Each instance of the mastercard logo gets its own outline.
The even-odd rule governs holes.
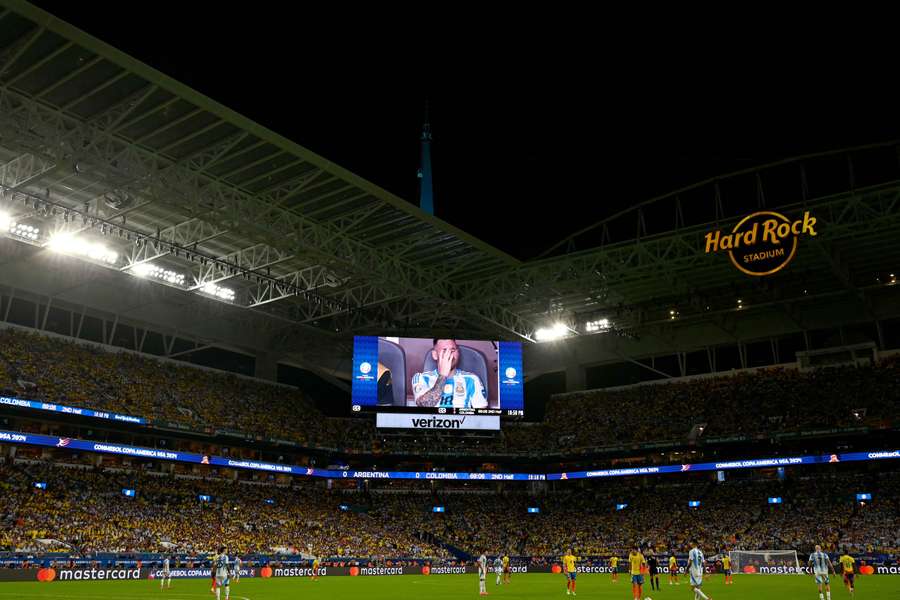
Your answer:
[[[359,568],[355,566],[350,568],[349,572],[351,576],[358,576],[360,572]]]
[[[865,565],[859,568],[859,570],[861,574],[866,575],[873,575],[874,573],[874,567],[870,565]]]
[[[56,576],[56,571],[51,568],[43,568],[38,570],[37,575],[37,580],[41,582],[50,582],[55,580]]]
[[[260,576],[264,578],[271,578],[273,574],[273,571],[271,567],[268,566],[264,567],[260,570]]]
[[[560,565],[553,564],[551,568],[551,572],[555,574],[557,574],[561,573],[562,569],[561,569]]]
[[[427,565],[426,565],[422,567],[421,571],[423,575],[429,575],[430,573],[430,567]]]
[[[756,573],[756,570],[755,566],[751,565],[747,565],[743,567],[742,572],[748,574],[752,574]]]

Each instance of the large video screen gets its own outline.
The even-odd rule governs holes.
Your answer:
[[[524,381],[522,367],[522,344],[518,342],[505,342],[455,339],[435,339],[357,336],[354,341],[352,392],[353,411],[363,411],[444,414],[519,416],[524,415]]]

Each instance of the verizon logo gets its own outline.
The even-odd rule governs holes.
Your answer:
[[[413,427],[419,428],[436,429],[460,429],[465,421],[466,417],[462,417],[458,419],[454,419],[433,417],[427,418],[412,418]]]

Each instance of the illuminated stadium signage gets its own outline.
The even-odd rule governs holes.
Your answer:
[[[696,508],[700,506],[700,501],[698,500],[689,500],[688,504],[690,508]]]
[[[124,496],[134,498],[136,495],[136,490],[132,489],[124,488],[121,491]]]
[[[45,482],[34,482],[34,487],[38,489],[46,490],[47,488],[47,483]]]
[[[445,511],[445,507],[443,506],[434,506],[433,508],[433,512],[436,513],[444,513]]]
[[[666,465],[655,467],[643,467],[543,474],[535,473],[435,472],[336,470],[236,459],[182,452],[99,442],[54,436],[0,430],[0,443],[32,445],[143,458],[263,471],[273,473],[334,479],[402,479],[480,481],[543,481],[649,475],[730,469],[769,468],[784,465],[793,466],[874,460],[900,459],[900,450],[890,450],[836,454],[737,460],[725,462]]]
[[[530,514],[536,514],[540,513],[540,508],[538,507],[528,507],[527,512]]]
[[[871,501],[872,499],[872,494],[870,493],[858,493],[860,494],[856,494],[856,500],[859,501]]]
[[[207,495],[201,495],[203,494],[199,495],[198,496],[199,501],[207,503],[211,502],[211,496]]]
[[[802,218],[793,221],[781,213],[770,211],[760,211],[751,214],[740,220],[729,233],[719,230],[705,234],[705,250],[706,254],[727,251],[734,266],[745,274],[753,276],[762,276],[774,274],[788,265],[796,254],[800,237],[805,235],[813,237],[817,235],[815,217],[810,216],[809,211],[805,211]]]
[[[628,506],[628,504],[626,503],[619,503],[621,504],[616,504],[616,510],[619,511],[626,509]]]
[[[73,415],[104,419],[143,425],[147,423],[144,418],[102,411],[72,407],[57,404],[40,402],[17,398],[0,396],[0,405],[4,405]]]
[[[780,497],[769,497],[768,500],[768,504],[782,504],[782,498]]]
[[[376,428],[393,428],[439,430],[500,430],[500,415],[456,415],[452,414],[436,415],[430,415],[398,413],[376,413]]]

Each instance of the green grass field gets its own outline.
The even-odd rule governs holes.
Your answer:
[[[231,599],[240,600],[329,600],[478,599],[478,581],[475,575],[439,575],[433,576],[359,577],[325,577],[315,581],[297,578],[271,579],[245,579],[232,587]],[[170,590],[160,590],[158,581],[98,582],[0,583],[0,600],[22,599],[127,600],[161,599],[176,600],[200,600],[212,598],[207,580],[175,580]],[[786,575],[758,576],[737,576],[735,585],[723,586],[721,575],[709,577],[704,585],[704,591],[716,600],[788,600],[801,599],[818,600],[817,591],[811,577]],[[564,579],[561,575],[529,574],[514,576],[511,585],[497,587],[491,579],[488,588],[491,599],[542,600],[566,597]],[[583,574],[578,577],[578,597],[599,600],[631,600],[630,582],[624,573],[614,585],[608,575]],[[900,577],[871,576],[858,578],[856,599],[900,600]],[[650,591],[645,584],[644,595],[654,599],[694,600],[688,585],[670,586],[663,581],[661,592]],[[838,581],[832,590],[833,600],[849,600],[849,595]]]

